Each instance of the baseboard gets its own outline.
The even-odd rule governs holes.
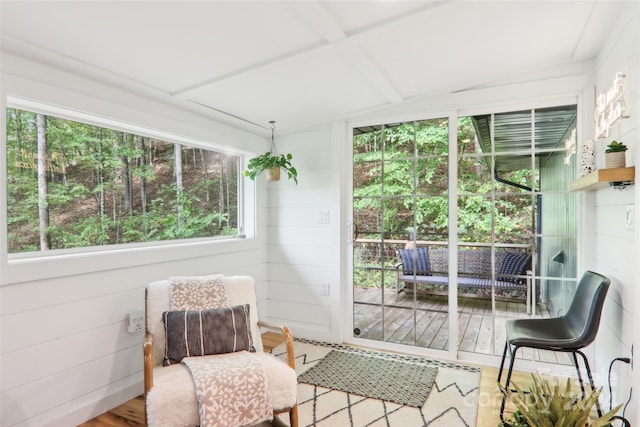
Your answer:
[[[285,325],[289,327],[294,337],[302,338],[319,341],[332,342],[339,342],[334,338],[335,332],[329,327],[316,325],[284,319],[277,318],[277,317],[270,316],[261,320],[271,324],[280,325]]]

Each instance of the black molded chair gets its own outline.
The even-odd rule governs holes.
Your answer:
[[[587,358],[581,350],[593,342],[597,334],[601,316],[601,312],[610,283],[608,277],[587,270],[582,277],[579,283],[570,307],[564,316],[552,318],[529,318],[508,320],[506,324],[507,337],[498,376],[498,383],[503,391],[508,391],[517,350],[522,347],[572,353],[573,359],[581,389],[584,396],[585,390],[577,355],[579,354],[583,360],[590,386],[595,389],[591,372]],[[510,355],[510,362],[504,387],[500,385],[507,351]],[[504,392],[500,412],[500,418],[504,421],[503,415],[507,397]],[[602,409],[597,401],[596,406],[599,416],[602,416]]]

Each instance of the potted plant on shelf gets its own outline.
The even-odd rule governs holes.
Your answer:
[[[271,149],[263,154],[249,160],[246,170],[243,171],[243,174],[253,180],[262,172],[266,172],[267,180],[272,181],[278,181],[280,178],[280,170],[283,169],[286,171],[288,178],[293,180],[297,185],[297,170],[291,163],[292,156],[290,153],[284,154],[278,154],[275,144],[274,139],[275,121],[270,121],[271,127]]]
[[[524,391],[518,385],[514,384],[514,390],[506,391],[508,396],[517,409],[511,419],[507,419],[501,426],[529,426],[544,427],[548,426],[561,427],[600,427],[609,426],[612,418],[623,405],[620,405],[612,409],[607,413],[597,418],[592,415],[592,410],[597,401],[602,389],[594,390],[586,389],[584,397],[579,391],[578,395],[572,391],[571,380],[567,379],[566,386],[561,386],[558,380],[553,386],[550,381],[541,378],[540,374],[532,374],[533,382],[530,391]]]
[[[622,168],[626,166],[625,152],[628,150],[627,146],[620,142],[613,140],[607,147],[605,151],[605,168]]]

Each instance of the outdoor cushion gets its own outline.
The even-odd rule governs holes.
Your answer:
[[[428,252],[428,247],[420,247],[416,249],[399,249],[398,252],[403,264],[403,275],[430,275],[430,266]]]
[[[516,283],[520,283],[522,279],[514,276],[524,276],[530,264],[532,258],[531,255],[525,253],[509,252],[505,256],[499,272],[498,280]]]

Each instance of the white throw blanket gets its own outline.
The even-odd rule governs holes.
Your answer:
[[[271,395],[267,382],[266,374],[258,358],[253,353],[241,352],[210,356],[189,357],[182,360],[192,373],[199,407],[201,427],[212,427],[216,426],[225,427],[253,425],[265,420],[272,420],[273,416]]]

